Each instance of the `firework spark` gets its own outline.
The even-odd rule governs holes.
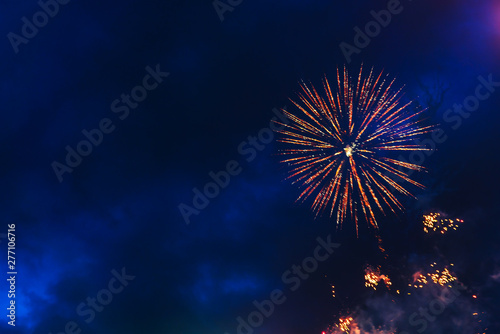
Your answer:
[[[369,266],[365,269],[365,285],[366,287],[370,287],[376,290],[378,285],[380,281],[383,281],[388,289],[389,289],[392,284],[392,283],[387,275],[382,275],[380,272],[380,267],[379,267],[375,269]]]
[[[435,270],[425,274],[418,272],[413,275],[413,279],[414,283],[408,285],[411,287],[418,288],[422,288],[426,285],[432,283],[442,286],[447,286],[451,288],[452,287],[449,283],[454,282],[452,281],[457,281],[457,277],[453,275],[447,267],[442,270],[436,269]],[[436,263],[432,263],[430,266],[434,269],[436,267]],[[454,266],[454,263],[449,265]]]
[[[353,319],[352,317],[346,317],[344,318],[340,318],[339,320],[339,324],[337,325],[336,326],[343,332],[349,333],[350,329],[351,321],[352,323]]]
[[[353,316],[347,316],[339,318],[339,322],[331,326],[325,331],[322,332],[322,334],[342,334],[346,333],[355,334],[394,334],[397,333],[393,330],[384,330],[380,328],[376,328],[375,326],[370,326],[371,328],[367,330],[363,328]]]
[[[281,135],[280,142],[285,143],[288,147],[279,152],[283,157],[282,161],[290,167],[288,178],[299,184],[303,190],[297,201],[303,201],[310,197],[314,197],[312,207],[316,217],[328,208],[330,217],[336,212],[337,225],[341,225],[347,216],[353,217],[358,234],[358,209],[372,226],[378,227],[375,215],[375,207],[385,215],[385,207],[395,213],[395,209],[403,210],[403,206],[392,192],[391,188],[404,195],[413,196],[408,190],[397,182],[401,181],[423,188],[421,184],[411,179],[407,172],[411,170],[420,171],[422,166],[405,162],[391,156],[395,152],[427,150],[424,146],[413,143],[415,139],[431,130],[433,126],[420,127],[419,115],[424,111],[411,108],[412,102],[402,103],[402,89],[394,90],[394,80],[381,73],[377,75],[371,70],[365,76],[362,67],[356,79],[352,79],[344,67],[342,76],[337,69],[337,90],[333,91],[328,80],[324,79],[322,96],[311,84],[301,83],[302,92],[298,93],[300,102],[291,101],[301,111],[301,116],[282,110],[291,122],[287,124],[277,123],[283,126],[282,130],[277,130]]]
[[[444,234],[450,230],[457,230],[458,226],[458,223],[463,223],[464,221],[460,219],[451,219],[445,218],[439,213],[430,213],[427,215],[423,215],[423,225],[424,225],[423,229],[425,233],[434,232],[438,232]]]

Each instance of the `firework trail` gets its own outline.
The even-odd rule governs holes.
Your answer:
[[[312,207],[316,217],[328,208],[330,217],[336,212],[337,225],[341,226],[343,221],[348,215],[354,219],[358,234],[358,210],[362,211],[364,217],[374,228],[378,227],[375,215],[375,207],[384,214],[387,209],[395,213],[395,209],[403,210],[403,206],[391,192],[391,188],[404,195],[414,196],[396,180],[422,188],[421,184],[411,179],[406,171],[412,170],[421,171],[423,167],[396,159],[391,154],[415,150],[426,150],[424,146],[418,145],[413,142],[419,136],[432,130],[433,126],[420,127],[419,115],[424,111],[411,108],[412,102],[403,103],[401,89],[394,90],[394,81],[381,73],[377,75],[371,70],[365,76],[362,67],[356,80],[351,78],[345,67],[342,76],[337,69],[337,88],[334,92],[325,76],[322,94],[311,85],[301,83],[302,92],[298,93],[299,102],[291,101],[300,110],[300,116],[284,110],[284,114],[292,121],[288,124],[277,123],[282,125],[279,141],[288,146],[279,152],[283,160],[290,168],[287,178],[300,185],[303,190],[297,201],[303,201],[312,196],[313,200]]]

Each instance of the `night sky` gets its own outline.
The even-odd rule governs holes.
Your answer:
[[[0,94],[3,104],[0,120],[1,182],[0,269],[1,333],[266,334],[320,334],[337,323],[340,317],[353,316],[362,333],[500,333],[500,250],[499,203],[500,7],[499,1],[445,0],[338,1],[312,0],[129,1],[111,2],[63,0],[3,2],[0,23],[3,32]],[[280,145],[268,127],[283,107],[291,111],[301,79],[319,86],[324,75],[336,82],[336,69],[345,66],[355,74],[362,65],[395,76],[397,87],[404,87],[405,99],[415,100],[426,109],[427,123],[436,124],[444,132],[435,150],[417,161],[429,170],[411,175],[427,188],[410,188],[417,198],[401,197],[406,211],[380,218],[378,232],[361,220],[358,238],[352,221],[346,220],[340,230],[328,215],[315,219],[310,202],[296,203],[301,190],[286,178],[287,169],[278,156]],[[451,267],[461,284],[455,299],[430,318],[413,314],[436,303],[443,289],[430,285],[415,292],[407,286],[415,273],[425,271],[431,263]],[[7,259],[7,229],[15,223],[16,250],[15,327],[8,324],[9,291]],[[458,229],[441,235],[423,233],[422,215],[431,212],[465,220]],[[366,266],[378,267],[393,280],[389,290],[381,283],[376,291],[363,285]],[[391,13],[364,44],[355,36],[381,12]],[[292,268],[315,256],[323,258],[309,274],[299,277]],[[226,175],[206,201],[195,196],[213,181],[213,175]],[[380,236],[386,253],[380,252],[376,235]]]

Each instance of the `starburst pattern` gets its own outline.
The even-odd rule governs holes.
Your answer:
[[[376,75],[372,69],[365,76],[362,67],[356,80],[351,78],[345,67],[342,76],[337,69],[337,88],[334,92],[325,76],[322,94],[310,84],[302,83],[298,102],[292,101],[299,113],[283,111],[290,120],[289,124],[278,123],[284,127],[278,131],[281,135],[279,141],[288,146],[279,152],[283,157],[282,162],[289,166],[288,178],[299,184],[303,190],[299,196],[298,202],[313,196],[312,208],[316,217],[330,207],[329,213],[330,217],[336,216],[337,225],[341,224],[347,216],[353,217],[358,234],[358,212],[360,207],[364,217],[373,227],[378,228],[374,210],[376,206],[384,215],[387,208],[395,213],[395,209],[404,210],[402,205],[392,190],[408,196],[414,196],[399,183],[409,183],[420,188],[424,186],[409,177],[409,170],[420,171],[423,167],[395,158],[391,154],[415,150],[427,150],[424,146],[414,142],[419,136],[432,130],[433,126],[420,126],[422,110],[413,108],[412,102],[402,102],[402,89],[394,90],[394,79],[390,79],[382,73]]]

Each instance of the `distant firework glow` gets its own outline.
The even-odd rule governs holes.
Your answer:
[[[419,171],[424,167],[393,158],[392,154],[408,151],[423,151],[425,147],[414,142],[419,136],[433,130],[433,126],[422,126],[420,117],[423,111],[412,107],[413,102],[402,102],[402,89],[394,90],[394,80],[383,74],[374,74],[372,68],[366,76],[361,69],[357,78],[351,78],[346,68],[341,75],[337,69],[337,90],[333,91],[328,80],[324,78],[322,95],[312,85],[302,82],[301,87],[302,91],[298,93],[299,102],[291,101],[301,113],[283,112],[292,121],[288,124],[277,123],[283,126],[282,130],[277,130],[281,135],[279,141],[288,146],[281,150],[282,162],[289,166],[289,178],[303,189],[297,201],[303,201],[310,197],[314,198],[312,208],[316,217],[329,208],[329,217],[335,216],[338,227],[348,216],[353,219],[358,233],[358,212],[362,212],[362,216],[372,227],[379,228],[375,216],[375,207],[384,214],[387,208],[394,213],[396,208],[402,210],[403,206],[391,190],[407,196],[414,196],[399,183],[407,183],[422,188],[424,186],[409,177],[408,170]]]

